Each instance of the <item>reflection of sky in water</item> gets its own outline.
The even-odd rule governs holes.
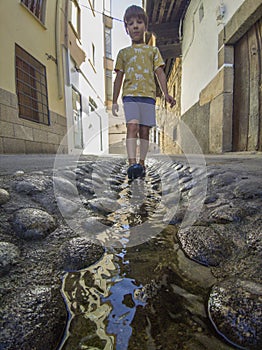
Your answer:
[[[128,349],[128,345],[130,337],[132,333],[132,328],[130,325],[135,315],[136,309],[138,305],[143,306],[147,303],[141,298],[142,294],[141,290],[142,286],[135,285],[135,281],[133,279],[125,278],[118,282],[110,288],[110,296],[103,299],[103,302],[109,302],[112,306],[112,310],[107,319],[108,320],[107,333],[116,335],[116,350],[123,350]],[[127,307],[126,302],[128,305]]]

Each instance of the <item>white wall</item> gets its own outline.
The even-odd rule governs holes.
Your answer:
[[[199,100],[199,94],[204,87],[214,78],[218,71],[218,35],[223,28],[223,25],[227,23],[232,16],[245,0],[192,0],[189,6],[184,20],[183,27],[182,56],[182,78],[181,113],[183,114]],[[220,4],[224,4],[225,11],[225,15],[222,21],[217,20],[217,10]],[[200,22],[201,6],[203,9],[204,16]]]
[[[80,93],[82,97],[82,113],[83,135],[83,154],[101,154],[108,153],[108,116],[105,111],[105,89],[104,66],[104,42],[103,7],[103,1],[95,1],[95,8],[96,12],[93,13],[90,9],[89,2],[80,2],[81,12],[81,37],[80,39],[82,47],[86,54],[86,58],[80,67],[80,71],[74,70],[74,63],[71,58],[69,70],[70,74],[70,88],[72,84]],[[73,148],[73,136],[72,124],[72,116],[68,115],[69,125],[69,152],[77,153],[80,151]],[[98,106],[96,112],[92,113],[89,107],[89,96],[93,99]],[[92,65],[93,61],[93,44],[95,48],[95,54],[94,65]],[[67,89],[67,99],[70,99],[70,89]],[[68,109],[71,114],[70,105],[70,101],[67,101]],[[86,4],[82,7],[81,4]]]

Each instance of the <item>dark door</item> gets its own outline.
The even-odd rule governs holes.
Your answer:
[[[251,29],[239,40],[235,46],[235,58],[234,81],[234,95],[233,118],[233,151],[262,151],[262,122],[261,118],[262,104],[262,81],[261,77],[262,71],[262,65],[261,50],[262,44],[261,40],[262,34],[262,19],[261,19],[251,27]]]

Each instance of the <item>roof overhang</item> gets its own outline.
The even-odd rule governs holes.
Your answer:
[[[168,78],[176,58],[181,56],[181,34],[182,22],[185,14],[191,0],[143,0],[143,6],[148,16],[148,31],[154,34],[156,38],[156,43],[166,63],[165,72]]]

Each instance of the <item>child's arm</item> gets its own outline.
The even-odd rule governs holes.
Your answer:
[[[168,91],[166,77],[165,73],[162,67],[160,65],[155,71],[155,73],[157,77],[159,83],[162,91],[165,97],[165,100],[169,103],[171,108],[176,104],[176,100],[170,95],[169,96]]]
[[[122,71],[118,70],[117,73],[114,83],[113,93],[113,97],[112,114],[115,116],[117,116],[117,112],[119,111],[119,107],[117,102],[119,95],[122,84],[124,74]]]

